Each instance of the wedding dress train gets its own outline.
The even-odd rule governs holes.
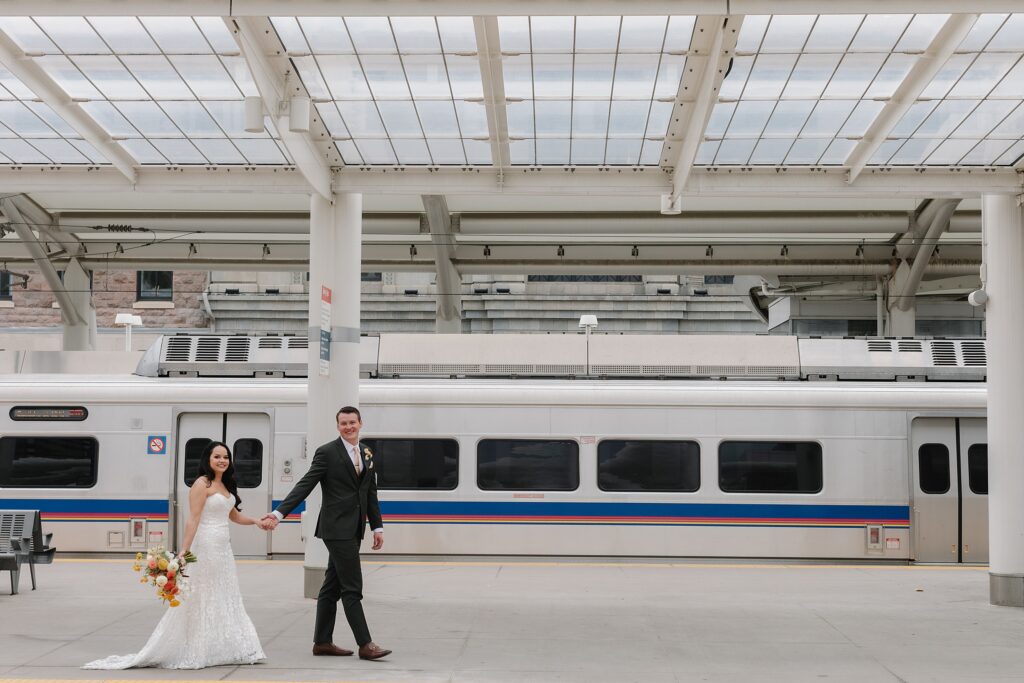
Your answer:
[[[213,493],[206,500],[192,548],[199,561],[188,566],[189,581],[186,594],[179,607],[168,609],[141,651],[133,655],[112,656],[90,662],[83,669],[121,669],[147,667],[174,669],[197,669],[211,666],[254,663],[265,658],[257,633],[243,606],[230,540],[228,515],[235,499]]]

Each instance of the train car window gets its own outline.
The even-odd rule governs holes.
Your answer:
[[[364,443],[374,455],[378,489],[385,490],[403,489],[408,490],[454,490],[458,483],[458,442],[453,439],[422,439],[363,439]]]
[[[262,483],[263,461],[263,444],[259,439],[251,438],[243,438],[235,441],[232,450],[233,462],[235,470],[235,477],[239,488],[257,488]]]
[[[722,491],[741,493],[785,493],[812,494],[820,492],[823,484],[822,451],[820,444],[813,442],[724,441],[719,446],[719,484]]]
[[[574,440],[541,440],[485,439],[479,442],[477,448],[477,481],[480,489],[493,490],[572,491],[579,487],[579,446]]]
[[[919,483],[921,491],[927,494],[943,494],[949,491],[950,483],[949,450],[944,444],[931,443],[922,445],[919,449],[918,457],[919,461]]]
[[[974,494],[988,495],[988,477],[987,444],[973,444],[968,449],[968,471],[969,487]]]
[[[698,443],[689,441],[604,440],[598,444],[598,485],[601,490],[610,491],[695,492],[700,488],[700,448]]]
[[[98,441],[91,437],[19,437],[0,437],[0,487],[23,488],[91,488],[97,483]]]
[[[257,488],[262,482],[262,470],[263,448],[262,442],[257,439],[246,438],[236,440],[232,448],[232,461],[234,466],[236,482],[239,488]],[[204,450],[212,440],[208,438],[193,438],[186,441],[185,452],[184,481],[186,486],[190,487],[198,477],[200,461]]]

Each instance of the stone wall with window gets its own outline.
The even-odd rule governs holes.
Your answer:
[[[139,288],[139,275],[138,271],[110,270],[95,270],[92,277],[93,304],[97,314],[97,327],[102,328],[113,328],[116,313],[129,312],[141,316],[146,328],[206,328],[209,322],[203,306],[202,294],[208,283],[208,273],[184,271],[144,275],[142,297]],[[9,287],[0,286],[0,328],[60,326],[61,317],[54,296],[40,271],[28,269],[16,269],[30,276],[26,287],[22,288],[20,279],[14,278]]]

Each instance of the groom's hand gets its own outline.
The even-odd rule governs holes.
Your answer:
[[[276,516],[270,513],[267,513],[260,519],[258,524],[260,528],[266,531],[271,531],[275,529],[279,522]]]
[[[383,532],[373,532],[373,541],[372,550],[380,550],[384,543],[384,537]]]

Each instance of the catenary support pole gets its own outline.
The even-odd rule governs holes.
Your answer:
[[[986,308],[988,373],[987,380],[987,404],[990,561],[990,600],[992,604],[1024,607],[1024,509],[1021,504],[1021,488],[1024,484],[1024,460],[1020,452],[1020,412],[1024,397],[1024,357],[1020,352],[1019,342],[1024,335],[1024,299],[1020,296],[1024,288],[1024,209],[1021,205],[1022,195],[984,195],[982,203],[983,233],[983,280],[988,296]]]

